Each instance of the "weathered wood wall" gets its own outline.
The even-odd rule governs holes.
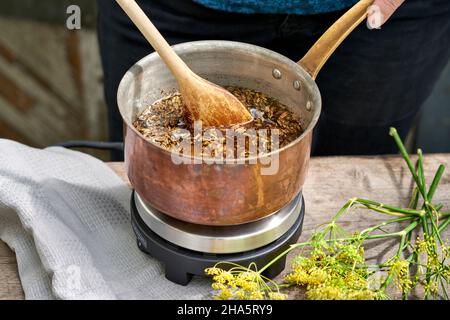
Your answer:
[[[40,148],[56,142],[73,139],[106,139],[106,122],[103,98],[102,73],[95,30],[92,29],[95,1],[62,1],[58,0],[36,1],[19,1],[2,0],[0,7],[0,67],[0,137],[14,139]],[[66,28],[65,19],[67,18],[66,9],[68,4],[79,4],[82,11],[82,30],[71,31]],[[47,19],[42,8],[38,9],[41,5],[49,8]],[[36,19],[30,19],[29,14],[35,10]]]

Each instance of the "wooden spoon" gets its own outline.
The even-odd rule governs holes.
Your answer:
[[[181,59],[174,51],[134,0],[115,0],[122,8],[157,52],[175,77],[178,83],[180,92],[187,109],[188,120],[192,122],[197,121],[202,121],[202,127],[228,127],[240,124],[245,124],[252,121],[253,117],[243,104],[234,96],[226,90],[202,78],[193,72]]]

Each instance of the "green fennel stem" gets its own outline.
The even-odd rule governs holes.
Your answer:
[[[425,199],[426,195],[419,179],[416,173],[416,171],[409,156],[403,143],[400,138],[396,129],[394,128],[390,128],[390,134],[394,139],[401,154],[406,162],[409,169],[418,187],[420,192]]]
[[[434,196],[436,190],[439,184],[445,170],[445,166],[444,165],[440,165],[435,175],[429,190],[428,195],[428,201],[431,202]]]

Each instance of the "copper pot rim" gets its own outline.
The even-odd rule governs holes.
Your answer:
[[[254,45],[241,42],[222,40],[201,40],[181,43],[173,46],[173,50],[181,52],[194,49],[196,47],[208,48],[213,44],[220,45],[234,50],[239,49],[245,51],[251,51],[261,55],[265,55],[277,58],[295,71],[303,76],[305,80],[311,84],[314,95],[314,115],[306,128],[300,136],[282,148],[261,155],[243,158],[231,159],[234,161],[254,161],[267,157],[271,157],[284,151],[290,149],[299,143],[308,135],[312,132],[317,124],[321,113],[322,103],[321,94],[316,82],[306,70],[299,64],[291,60],[283,55],[269,49]],[[124,88],[124,82],[132,81],[135,75],[133,69],[140,65],[148,64],[148,60],[160,59],[157,52],[153,52],[139,60],[131,67],[127,71],[120,82],[117,94],[117,101],[120,101],[120,97]],[[140,137],[145,142],[156,148],[167,156],[171,156],[172,152],[145,138],[126,118],[123,114],[121,106],[118,107],[123,121],[127,127]],[[195,160],[202,161],[216,159],[211,157],[197,156],[192,155],[188,156],[183,154],[177,156],[181,159],[191,161],[190,163]],[[226,165],[228,160],[224,161]]]

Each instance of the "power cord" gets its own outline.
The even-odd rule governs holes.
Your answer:
[[[72,141],[67,141],[59,143],[52,145],[53,146],[57,146],[71,149],[74,148],[85,148],[103,150],[112,150],[124,152],[124,146],[123,142],[104,142],[100,141],[80,140],[70,140]]]

